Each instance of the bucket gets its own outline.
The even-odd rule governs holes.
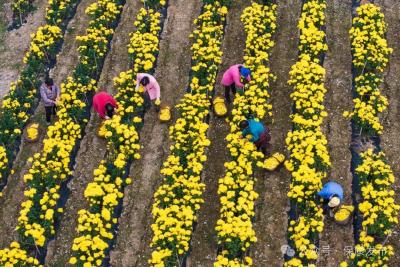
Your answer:
[[[162,122],[168,122],[170,121],[172,116],[171,115],[171,107],[167,105],[161,105],[159,113],[159,120]]]

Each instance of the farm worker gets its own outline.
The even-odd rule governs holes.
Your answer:
[[[251,75],[251,70],[245,67],[241,64],[237,64],[232,66],[223,74],[223,76],[221,82],[225,89],[225,98],[227,102],[227,103],[231,103],[230,96],[230,92],[231,90],[234,96],[236,92],[236,87],[241,88],[245,85],[242,83],[247,83],[251,80],[250,73]],[[241,77],[245,79],[241,83]]]
[[[267,153],[267,149],[269,145],[269,142],[271,139],[269,132],[269,129],[262,124],[262,123],[252,119],[248,120],[244,120],[239,123],[239,127],[242,131],[242,137],[245,137],[250,134],[251,136],[250,141],[254,143],[256,145],[257,149],[257,150],[261,150],[264,154],[265,156]]]
[[[251,73],[250,69],[249,69],[245,67],[241,64],[238,64],[231,66],[223,75],[221,82],[225,89],[225,98],[227,102],[227,103],[231,103],[230,94],[230,90],[234,96],[236,92],[236,87],[241,88],[243,88],[244,84],[251,80],[250,73]],[[241,81],[242,76],[244,78],[243,83],[241,82]]]
[[[155,100],[156,109],[157,113],[159,111],[160,97],[160,87],[156,79],[152,75],[145,73],[138,73],[137,75],[136,86],[136,90],[138,90],[141,84],[143,86],[144,90],[143,96],[144,100],[144,105],[143,109],[142,118],[144,117],[144,113],[149,109],[151,108],[151,101]]]
[[[323,187],[317,194],[319,196],[324,200],[324,211],[328,211],[330,212],[330,216],[333,216],[332,213],[335,208],[339,207],[344,198],[344,196],[343,189],[341,185],[333,181],[331,181],[326,183]]]
[[[40,90],[40,94],[42,99],[44,103],[46,116],[46,121],[47,125],[49,125],[51,121],[51,115],[55,116],[56,114],[56,104],[60,96],[60,90],[58,86],[54,85],[53,79],[49,77],[45,78],[45,82],[41,85]]]
[[[116,101],[112,96],[105,92],[98,92],[93,98],[93,105],[94,109],[102,119],[107,119],[105,120],[111,119],[115,112],[115,108],[119,107],[118,106]]]

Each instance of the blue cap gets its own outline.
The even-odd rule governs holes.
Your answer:
[[[240,72],[241,76],[246,78],[247,77],[249,76],[251,72],[250,69],[243,67],[240,69]]]

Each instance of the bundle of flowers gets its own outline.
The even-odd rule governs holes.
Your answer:
[[[252,72],[252,79],[242,92],[238,92],[235,96],[230,123],[230,132],[226,138],[232,160],[224,164],[227,171],[225,176],[219,180],[218,192],[221,204],[220,218],[217,222],[216,230],[218,235],[218,243],[221,248],[221,252],[213,266],[252,266],[252,259],[245,256],[249,246],[257,240],[251,221],[254,216],[254,202],[258,196],[254,189],[254,179],[253,175],[256,164],[260,165],[264,155],[256,150],[255,145],[245,138],[240,138],[241,132],[238,126],[239,122],[248,118],[254,118],[261,121],[268,113],[271,117],[271,105],[267,102],[270,96],[268,90],[272,75],[268,66],[269,60],[269,53],[274,44],[272,37],[276,28],[276,5],[269,2],[265,4],[253,3],[250,7],[246,8],[241,17],[247,36],[244,60],[245,66],[250,68]]]
[[[362,201],[359,205],[359,210],[363,219],[359,242],[355,248],[355,252],[351,254],[351,261],[349,265],[342,263],[342,266],[388,266],[389,258],[395,254],[392,246],[386,245],[384,241],[386,237],[392,234],[392,230],[398,223],[398,217],[400,205],[395,204],[393,185],[395,180],[392,170],[386,161],[385,156],[383,152],[376,153],[371,149],[360,154],[361,159],[361,163],[355,170],[359,178],[361,187]]]
[[[116,98],[119,104],[117,113],[111,120],[107,120],[104,124],[106,138],[108,142],[107,147],[107,157],[94,172],[94,181],[88,184],[84,194],[90,205],[88,210],[79,210],[78,225],[77,229],[78,235],[74,240],[72,248],[74,255],[69,262],[74,265],[83,266],[88,263],[92,266],[102,266],[103,262],[110,247],[110,243],[115,233],[114,229],[118,221],[115,212],[116,207],[120,204],[120,200],[123,196],[124,184],[131,184],[131,179],[126,177],[126,169],[132,160],[141,158],[137,151],[140,149],[138,131],[141,124],[141,118],[136,116],[143,104],[143,98],[140,92],[135,91],[135,78],[131,70],[123,73],[113,80],[118,91]],[[133,62],[133,70],[144,71],[144,62],[150,62],[151,68],[146,70],[154,70],[159,41],[161,14],[153,9],[142,8],[139,12],[135,22],[136,30],[132,35],[129,47],[129,53],[135,55]],[[156,5],[155,8],[161,8],[163,5]]]
[[[385,37],[387,26],[384,20],[384,16],[379,7],[373,4],[366,4],[361,6],[357,10],[358,17],[353,18],[353,26],[350,31],[351,42],[352,48],[353,64],[356,73],[355,84],[356,98],[353,99],[354,105],[353,111],[344,113],[345,117],[351,118],[361,131],[365,131],[369,134],[382,134],[383,128],[380,122],[379,114],[386,110],[388,105],[388,99],[380,93],[380,86],[383,81],[382,77],[383,73],[393,49],[389,48]]]
[[[196,28],[190,36],[195,40],[191,48],[192,54],[192,75],[189,87],[189,93],[185,94],[181,102],[177,107],[180,117],[170,129],[169,136],[173,144],[170,148],[170,155],[164,163],[161,173],[164,177],[163,182],[154,195],[155,200],[152,210],[154,221],[152,228],[154,235],[151,245],[154,249],[149,263],[153,266],[176,266],[188,252],[194,223],[196,219],[196,212],[203,202],[202,195],[204,188],[200,175],[206,160],[205,149],[211,144],[206,135],[208,125],[205,121],[210,109],[210,99],[217,74],[218,66],[221,62],[222,53],[220,49],[228,5],[227,1],[206,1],[204,3],[202,14],[195,21]]]
[[[72,174],[73,160],[77,152],[76,147],[82,137],[89,113],[89,107],[86,101],[96,89],[96,79],[100,70],[85,66],[97,60],[99,69],[109,48],[103,43],[111,40],[113,33],[112,29],[118,20],[118,16],[124,4],[117,0],[100,0],[88,7],[87,12],[90,16],[91,20],[86,37],[77,37],[80,42],[78,50],[80,54],[80,61],[72,77],[68,77],[66,82],[61,85],[61,95],[59,103],[60,108],[57,113],[59,119],[55,124],[49,127],[42,152],[36,154],[29,160],[32,166],[24,177],[28,189],[24,193],[27,199],[22,203],[17,229],[19,233],[21,247],[29,252],[45,247],[48,241],[55,233],[54,223],[56,218],[63,210],[58,207],[61,186]],[[93,42],[86,42],[89,37]]]
[[[330,165],[330,160],[327,147],[327,140],[321,129],[321,125],[327,114],[323,103],[326,90],[324,86],[325,70],[321,65],[321,60],[327,50],[327,46],[325,42],[325,33],[322,29],[325,23],[325,15],[326,3],[322,0],[309,0],[304,3],[299,23],[300,35],[300,42],[299,47],[300,51],[299,60],[291,69],[289,84],[294,86],[294,90],[290,96],[294,103],[294,110],[291,116],[293,124],[293,130],[288,133],[286,140],[287,147],[291,155],[285,164],[287,169],[291,172],[292,179],[288,196],[291,200],[291,204],[296,214],[296,218],[290,218],[288,232],[296,253],[294,257],[285,262],[285,266],[315,266],[312,262],[317,259],[316,247],[315,243],[318,238],[319,233],[323,231],[323,212],[316,194],[322,188],[322,181],[327,175],[327,170]]]
[[[46,25],[39,27],[36,33],[31,35],[31,41],[29,49],[26,53],[24,59],[24,67],[17,82],[11,84],[10,92],[4,98],[0,111],[0,143],[6,150],[7,157],[0,159],[2,163],[0,169],[0,190],[6,184],[8,176],[12,167],[12,163],[18,151],[18,146],[22,133],[23,129],[34,110],[37,105],[37,99],[39,95],[39,88],[41,84],[41,77],[47,74],[48,71],[47,66],[55,60],[67,23],[74,13],[74,10],[79,0],[49,0],[49,5],[52,9],[47,8],[46,13]]]

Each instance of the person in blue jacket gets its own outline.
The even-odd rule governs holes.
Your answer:
[[[344,195],[342,186],[334,181],[330,181],[325,184],[324,184],[323,188],[316,194],[319,196],[323,199],[324,206],[324,210],[325,212],[329,211],[329,213],[332,217],[332,213],[334,209],[340,206],[344,199]]]
[[[267,154],[267,150],[271,138],[269,133],[269,129],[262,124],[262,123],[257,121],[253,119],[248,119],[250,120],[244,120],[239,123],[239,128],[241,129],[242,133],[242,137],[245,137],[250,134],[252,136],[251,137],[250,141],[254,143],[256,145],[257,149],[257,150],[261,150],[264,154],[265,155]]]

